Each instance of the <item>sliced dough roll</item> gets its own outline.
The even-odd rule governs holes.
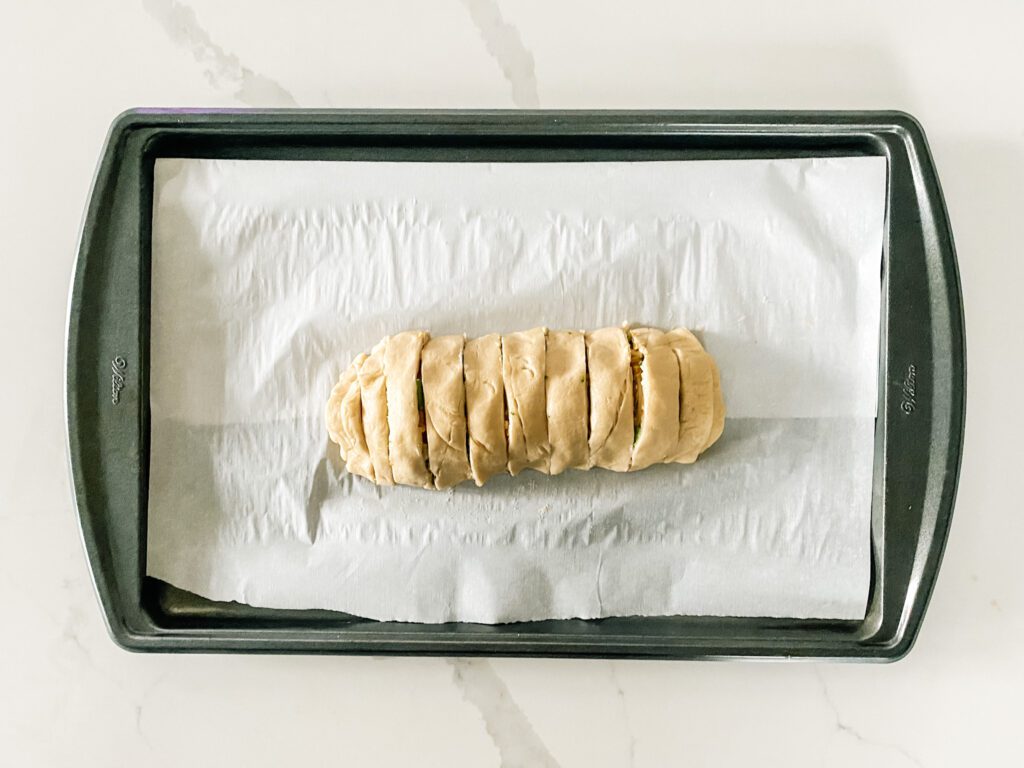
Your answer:
[[[326,409],[326,417],[329,435],[340,447],[341,456],[345,460],[347,471],[375,481],[375,475],[364,435],[361,398],[358,377],[358,370],[368,355],[362,352],[343,373],[330,395]]]
[[[508,463],[502,366],[501,337],[496,333],[466,341],[463,356],[466,397],[467,423],[469,439],[469,457],[472,476],[477,486],[482,486],[492,475],[506,472]]]
[[[389,457],[394,481],[400,484],[430,488],[434,486],[433,478],[426,466],[426,450],[419,403],[418,384],[421,352],[427,339],[427,333],[420,331],[410,331],[397,334],[388,338],[384,358],[384,371],[386,387]]]
[[[665,461],[676,452],[679,441],[680,383],[679,366],[668,335],[659,330],[647,328],[639,328],[631,331],[630,336],[634,353],[639,353],[639,376],[634,375],[634,396],[636,404],[634,422],[636,432],[632,452],[630,471],[639,470]]]
[[[434,478],[434,486],[439,489],[448,489],[471,477],[469,458],[467,452],[467,426],[463,360],[464,336],[450,335],[430,339],[422,349],[421,371],[429,468]]]
[[[425,331],[408,332],[385,338],[367,355],[358,355],[330,392],[326,413],[329,436],[339,445],[348,470],[386,486],[398,483],[426,488],[449,488],[472,477],[479,486],[498,473],[517,474],[527,468],[557,474],[569,468],[600,467],[622,472],[642,469],[656,463],[691,463],[723,433],[725,408],[717,366],[694,335],[685,329],[670,330],[606,328],[589,333],[539,329],[467,340],[462,335],[431,339]]]
[[[513,477],[527,467],[547,473],[550,459],[546,409],[545,374],[546,367],[545,328],[534,329],[502,336],[502,368],[508,416],[508,470]]]
[[[711,359],[694,335],[686,329],[674,329],[665,333],[678,360],[682,393],[682,407],[678,424],[678,440],[676,449],[667,461],[686,464],[694,462],[698,456],[710,443],[714,419],[715,386]]]
[[[388,339],[385,338],[375,346],[363,360],[358,371],[358,380],[361,398],[363,428],[368,451],[374,472],[377,485],[393,485],[394,481],[389,456],[389,441],[388,412],[384,371],[384,354]]]
[[[630,366],[630,349],[625,331],[620,328],[606,328],[586,334],[586,348],[590,387],[589,396],[590,408],[589,465],[623,472],[629,469],[633,436],[633,390]]]
[[[546,357],[546,402],[548,437],[551,450],[549,472],[553,475],[558,474],[569,468],[587,468],[589,457],[587,419],[586,347],[584,333],[576,331],[549,331],[547,336]]]

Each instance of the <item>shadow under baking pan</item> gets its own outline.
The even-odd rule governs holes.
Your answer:
[[[417,112],[136,110],[123,115],[113,124],[98,170],[84,225],[69,306],[65,397],[72,481],[86,550],[106,621],[115,641],[127,649],[146,651],[348,653],[661,658],[795,657],[892,660],[902,657],[914,643],[935,581],[953,508],[962,448],[965,387],[963,314],[955,251],[938,181],[921,127],[906,114],[888,112]],[[282,611],[206,600],[145,576],[149,443],[149,267],[154,159],[166,156],[338,160],[494,161],[517,162],[849,156],[886,156],[890,173],[882,277],[883,296],[871,531],[872,576],[869,606],[863,621],[694,617],[636,617],[491,625],[376,622],[326,611]]]

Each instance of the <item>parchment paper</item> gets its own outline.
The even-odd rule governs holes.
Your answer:
[[[616,163],[402,163],[157,160],[155,173],[151,345],[151,450],[147,572],[203,596],[269,607],[334,609],[377,619],[497,622],[546,618],[687,614],[860,618],[864,613],[869,581],[869,535],[886,169],[884,158]],[[549,478],[532,472],[444,492],[378,487],[346,473],[324,430],[322,409],[333,382],[352,357],[387,334],[411,328],[474,335],[535,327],[592,329],[624,322],[695,328],[719,363],[729,416],[722,439],[693,466],[662,466],[626,475],[596,469]]]

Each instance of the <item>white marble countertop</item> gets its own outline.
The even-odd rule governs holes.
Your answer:
[[[1016,230],[1024,201],[1024,100],[1021,95],[1023,7],[1018,1],[826,4],[796,0],[735,4],[634,3],[625,11],[577,1],[475,0],[410,3],[249,3],[245,21],[238,20],[239,3],[98,0],[91,3],[6,3],[0,13],[0,83],[5,107],[0,125],[0,351],[0,425],[0,764],[13,766],[428,765],[518,766],[805,765],[1020,765],[1018,710],[1024,675],[1024,583],[1018,567],[1024,524],[1020,500],[1023,420],[1016,385],[1024,377],[1022,263]],[[62,371],[65,306],[79,223],[98,152],[110,121],[122,108],[143,106],[778,108],[901,108],[919,117],[928,132],[954,226],[967,307],[970,384],[967,442],[957,512],[934,599],[915,651],[896,665],[859,665],[130,655],[107,639],[87,572],[68,486],[62,420]]]

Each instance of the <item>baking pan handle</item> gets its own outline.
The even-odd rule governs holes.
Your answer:
[[[965,337],[961,289],[951,228],[937,175],[922,128],[911,116],[896,112],[888,138],[890,167],[888,250],[885,271],[885,312],[882,407],[879,427],[885,461],[876,471],[876,493],[881,493],[885,503],[874,505],[873,541],[877,567],[873,603],[863,630],[870,636],[863,638],[886,658],[897,659],[909,651],[917,635],[937,575],[953,511],[963,439],[966,394]]]
[[[140,606],[145,544],[143,537],[147,466],[146,455],[148,415],[147,377],[148,365],[148,264],[149,236],[150,184],[145,183],[142,147],[147,137],[136,113],[125,113],[111,127],[95,176],[90,202],[84,219],[68,307],[65,380],[67,435],[73,489],[91,571],[110,631],[116,642],[131,647],[132,637],[143,634],[148,623]]]

